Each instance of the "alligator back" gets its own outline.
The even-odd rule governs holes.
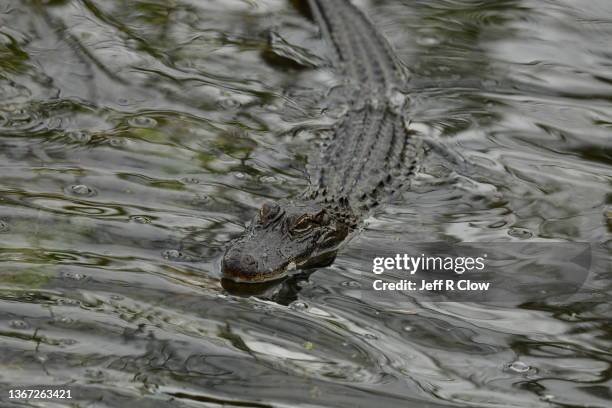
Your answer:
[[[419,169],[423,151],[420,138],[408,132],[402,111],[384,100],[380,103],[367,99],[363,104],[352,106],[335,126],[331,138],[324,141],[320,153],[309,162],[308,168],[311,184],[309,195],[311,199],[324,200],[333,203],[347,202],[356,214],[369,210],[391,199],[397,191],[408,185],[411,178]]]
[[[394,192],[404,185],[418,169],[422,152],[419,138],[407,132],[404,101],[400,91],[406,82],[402,67],[388,42],[363,13],[348,0],[309,0],[312,13],[320,27],[323,35],[333,47],[335,56],[334,66],[356,92],[352,93],[348,110],[335,126],[331,138],[324,142],[319,155],[309,161],[308,170],[311,182],[310,198],[323,199],[333,203],[348,202],[354,211],[367,210],[391,198]]]
[[[387,41],[364,14],[348,0],[308,0],[312,13],[320,28],[323,36],[332,46],[334,57],[334,66],[348,80],[361,89],[365,89],[376,94],[386,93],[391,89],[402,85],[405,81],[405,76],[401,64]]]

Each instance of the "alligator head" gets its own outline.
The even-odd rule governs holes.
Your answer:
[[[278,202],[268,202],[262,206],[243,234],[229,244],[222,261],[223,277],[239,282],[263,282],[278,279],[295,269],[305,269],[330,265],[333,261],[339,246],[347,237],[352,227],[346,216],[330,209],[315,201],[295,202],[282,200]]]

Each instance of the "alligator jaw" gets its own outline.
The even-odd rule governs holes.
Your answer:
[[[265,272],[249,273],[229,267],[223,259],[222,264],[222,270],[223,278],[238,283],[265,283],[280,280],[285,278],[292,273],[299,270],[310,269],[328,266],[332,264],[336,256],[336,251],[330,251],[313,257],[309,257],[297,262],[293,260],[285,263],[279,268],[274,270]]]
[[[244,271],[239,270],[229,267],[222,261],[222,270],[223,278],[231,280],[238,283],[247,283],[251,282],[256,283],[264,283],[282,279],[286,277],[288,273],[288,263],[277,269],[272,271],[252,273],[244,273]]]

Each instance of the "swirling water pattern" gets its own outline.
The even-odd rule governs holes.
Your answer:
[[[539,302],[496,307],[474,304],[412,302],[401,307],[372,303],[355,295],[364,279],[360,252],[385,243],[411,241],[588,241],[609,257],[612,222],[612,4],[606,0],[509,0],[490,2],[470,0],[358,1],[385,33],[413,75],[410,105],[415,128],[434,135],[481,168],[482,174],[458,175],[445,161],[430,163],[411,191],[369,220],[365,231],[345,248],[334,264],[297,283],[281,301],[230,295],[219,284],[218,259],[224,243],[239,232],[261,202],[301,192],[308,152],[342,107],[340,80],[326,68],[328,56],[315,27],[287,0],[128,0],[4,0],[0,7],[0,392],[18,385],[44,384],[70,387],[79,406],[300,406],[485,406],[490,407],[611,406],[612,278],[608,267],[590,278],[588,295],[565,303],[544,298]]]

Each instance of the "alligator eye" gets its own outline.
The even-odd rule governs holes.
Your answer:
[[[320,242],[320,248],[323,249],[330,248],[338,244],[341,240],[338,236],[336,231],[331,231],[330,233],[326,234]]]
[[[291,228],[291,231],[295,233],[302,233],[307,231],[311,229],[315,224],[314,220],[308,215],[306,214],[307,215],[303,215],[297,219]]]
[[[267,202],[262,205],[262,206],[259,211],[259,219],[261,222],[265,222],[270,220],[274,218],[278,213],[280,211],[280,207],[278,204],[274,203]]]
[[[323,209],[316,214],[315,214],[313,218],[314,222],[315,222],[320,225],[328,225],[330,220],[330,218],[327,213],[324,209]]]

